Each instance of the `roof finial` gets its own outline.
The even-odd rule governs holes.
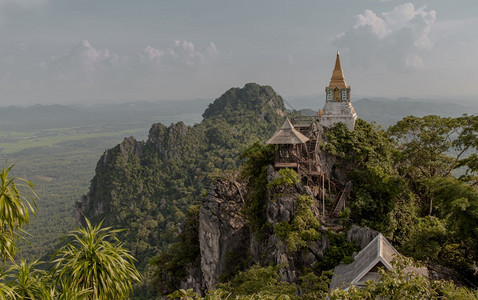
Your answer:
[[[338,49],[337,52],[336,57],[335,70],[341,70],[340,58],[340,54]]]

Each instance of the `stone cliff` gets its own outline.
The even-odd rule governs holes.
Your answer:
[[[198,230],[200,250],[200,272],[190,273],[180,286],[184,288],[192,288],[199,292],[204,292],[215,288],[222,278],[229,278],[229,272],[238,271],[238,267],[250,266],[256,264],[265,265],[272,264],[281,266],[280,272],[284,280],[291,282],[296,282],[304,269],[311,268],[316,268],[324,256],[324,252],[331,246],[327,233],[327,228],[322,225],[319,229],[321,238],[314,241],[308,241],[306,247],[294,252],[290,251],[286,242],[273,231],[268,232],[261,239],[249,226],[248,219],[244,213],[244,206],[248,193],[246,185],[235,180],[229,180],[222,178],[212,183],[208,195],[202,199],[199,217],[199,226]],[[273,227],[281,223],[291,223],[297,215],[298,207],[297,198],[301,195],[307,195],[314,199],[312,190],[298,183],[286,188],[268,188],[267,222]],[[379,233],[371,229],[358,227],[354,225],[346,233],[347,240],[358,245],[363,248]],[[315,199],[311,207],[315,218],[319,219],[318,203]],[[270,180],[276,175],[270,167],[269,176]]]

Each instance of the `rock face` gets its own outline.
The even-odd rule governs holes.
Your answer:
[[[201,269],[204,280],[205,287],[212,290],[218,281],[220,275],[225,271],[227,256],[237,252],[243,252],[244,246],[249,244],[250,236],[249,229],[245,219],[241,212],[244,201],[243,195],[245,191],[243,186],[236,182],[232,182],[224,180],[220,180],[213,183],[207,197],[202,202],[199,217],[199,236],[201,259]]]
[[[326,228],[321,228],[322,238],[316,241],[309,242],[306,248],[295,253],[290,253],[285,242],[274,234],[267,235],[264,239],[259,241],[251,231],[244,215],[241,213],[247,193],[245,186],[235,181],[220,179],[212,183],[209,193],[202,201],[199,216],[199,227],[198,231],[200,248],[200,274],[195,270],[185,279],[192,284],[183,286],[203,293],[214,288],[224,274],[228,272],[228,265],[235,262],[230,261],[231,257],[237,260],[243,260],[250,257],[249,265],[254,264],[268,265],[272,264],[284,266],[280,271],[284,280],[294,282],[298,280],[298,268],[313,267],[321,260],[330,243],[326,235]],[[312,190],[297,183],[296,185],[278,190],[269,189],[269,199],[266,211],[267,219],[271,226],[283,222],[290,222],[294,219],[297,208],[296,198],[300,194],[307,194],[313,197]],[[346,234],[348,240],[358,244],[362,249],[379,233],[370,229],[353,226]],[[318,202],[314,204],[312,210],[315,216],[319,219]]]
[[[103,219],[107,213],[109,213],[111,209],[110,204],[112,199],[114,198],[113,183],[114,172],[112,172],[113,167],[117,161],[131,159],[138,160],[143,154],[144,142],[137,141],[133,136],[125,138],[122,143],[111,149],[106,150],[100,158],[96,167],[96,175],[91,182],[90,192],[82,197],[80,201],[76,202],[75,212],[75,216],[78,221],[82,222],[85,215],[91,220],[95,221]],[[101,191],[100,195],[94,195],[94,191]],[[103,201],[96,201],[100,196]]]
[[[360,226],[353,225],[351,229],[348,231],[346,235],[348,240],[355,243],[359,245],[361,249],[365,248],[379,233],[379,232],[368,228],[358,227]]]
[[[185,143],[185,139],[189,138],[188,134],[192,129],[182,122],[172,124],[168,127],[160,123],[153,124],[149,132],[148,138],[147,142],[153,145],[156,149],[160,157],[164,162],[171,158],[176,159],[180,158],[182,154],[183,156],[181,145]]]

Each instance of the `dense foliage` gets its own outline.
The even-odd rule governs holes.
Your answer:
[[[178,242],[174,244],[168,249],[161,252],[151,260],[151,264],[157,267],[155,270],[154,281],[155,286],[166,294],[174,291],[177,287],[182,279],[187,275],[186,271],[187,267],[192,266],[198,267],[199,263],[198,259],[199,251],[198,227],[199,219],[199,205],[195,205],[190,207],[185,224],[179,237]]]
[[[295,252],[306,247],[308,242],[317,240],[321,237],[318,231],[320,224],[311,209],[312,204],[313,206],[313,199],[307,195],[299,195],[297,198],[297,207],[294,218],[290,223],[286,222],[281,222],[274,226],[274,232],[277,236],[285,241],[290,252]]]
[[[477,222],[478,192],[475,179],[476,170],[475,163],[478,133],[478,116],[465,116],[457,118],[442,118],[437,116],[407,117],[390,127],[387,132],[359,120],[353,133],[342,126],[337,126],[325,134],[329,140],[325,148],[342,159],[342,167],[347,168],[354,185],[351,203],[352,217],[355,222],[378,230],[386,234],[403,253],[428,262],[440,264],[454,269],[456,277],[472,286],[478,284],[478,279],[473,274],[473,267],[477,260]]]
[[[385,233],[393,233],[397,228],[397,221],[392,212],[397,205],[412,208],[411,198],[406,183],[394,168],[393,154],[395,150],[390,139],[384,131],[360,119],[356,123],[354,131],[349,131],[342,123],[325,133],[328,142],[323,146],[330,154],[335,155],[339,158],[338,168],[345,169],[354,185],[354,198],[352,202],[352,217],[355,222],[378,230]]]
[[[22,227],[29,222],[29,214],[35,212],[29,201],[34,202],[33,184],[23,178],[7,177],[12,166],[1,171],[2,178],[0,189],[0,206],[3,211],[0,215],[2,241],[7,241],[0,243],[0,257],[3,261],[0,276],[0,299],[122,299],[126,299],[132,290],[132,283],[142,279],[134,264],[134,259],[115,236],[116,231],[109,228],[101,228],[101,223],[93,227],[86,218],[87,228],[80,228],[71,234],[72,240],[61,248],[55,255],[53,262],[55,266],[48,271],[38,268],[39,263],[38,259],[27,262],[22,257],[18,263],[14,260]],[[21,191],[18,186],[27,188]],[[5,263],[8,257],[11,262]],[[8,271],[2,272],[6,266]]]
[[[148,260],[160,251],[166,250],[168,246],[177,240],[178,226],[185,218],[189,206],[199,201],[201,195],[210,184],[210,176],[221,171],[239,167],[239,154],[249,145],[258,140],[263,140],[271,135],[283,120],[284,110],[283,101],[270,87],[253,84],[247,84],[243,89],[235,88],[228,91],[207,108],[202,122],[193,126],[188,126],[180,122],[167,127],[161,124],[153,124],[147,142],[138,142],[131,138],[105,153],[98,163],[89,194],[80,211],[94,222],[104,219],[106,225],[128,228],[121,237],[137,258],[141,269],[147,264]]]
[[[270,231],[267,225],[267,223],[265,211],[267,203],[267,198],[266,194],[267,188],[267,167],[273,163],[274,155],[274,147],[271,145],[264,145],[258,142],[256,142],[242,153],[240,157],[243,161],[241,169],[241,174],[247,183],[249,190],[249,196],[244,208],[245,212],[248,217],[249,223],[253,231],[261,238],[263,233]]]
[[[337,157],[336,168],[346,172],[353,185],[350,202],[351,208],[343,214],[350,214],[353,222],[383,232],[401,252],[429,264],[443,266],[449,270],[449,277],[474,287],[478,281],[473,274],[473,267],[476,262],[477,216],[478,193],[473,176],[476,172],[475,160],[476,142],[476,118],[466,116],[454,119],[429,116],[422,118],[409,117],[386,131],[361,120],[357,121],[355,129],[352,133],[340,124],[325,132],[324,150]],[[286,243],[291,255],[320,237],[318,230],[320,225],[310,209],[312,202],[307,196],[299,195],[296,200],[297,209],[291,222],[280,222],[271,229],[264,212],[269,201],[273,201],[298,182],[296,173],[288,169],[279,170],[277,177],[268,182],[266,168],[272,161],[272,148],[256,143],[242,154],[243,163],[241,170],[249,188],[248,198],[245,205],[246,214],[256,237],[260,240],[262,235],[275,234]],[[436,298],[440,295],[477,297],[470,290],[456,286],[449,282],[429,280],[419,276],[411,277],[402,272],[404,267],[398,263],[392,273],[382,271],[383,283],[371,284],[363,291],[352,288],[349,292],[335,292],[329,296],[335,298],[372,298],[396,293],[398,300],[413,297],[425,297]],[[283,285],[292,289],[288,292],[283,291],[282,296],[290,298],[311,295],[316,299],[325,298],[330,274],[323,272],[332,269],[341,262],[351,262],[353,253],[359,250],[358,246],[349,242],[343,234],[330,231],[326,234],[329,244],[315,270],[297,269],[301,274],[298,282]],[[276,283],[260,285],[254,277],[259,274],[265,278],[274,278],[271,267],[256,266],[239,273],[229,281],[221,285],[220,296],[211,291],[209,297],[214,294],[216,299],[233,295],[237,297],[278,297],[270,290]],[[432,144],[421,158],[416,143],[425,145]],[[306,289],[307,285],[317,286],[316,292]],[[461,176],[453,171],[459,167]],[[267,191],[275,193],[266,198]],[[428,173],[419,171],[428,169]],[[412,120],[414,125],[407,124]],[[244,285],[251,290],[243,289]]]

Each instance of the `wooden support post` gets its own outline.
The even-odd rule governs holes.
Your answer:
[[[324,218],[326,214],[325,207],[325,173],[323,173],[322,178],[322,198],[323,212]]]

